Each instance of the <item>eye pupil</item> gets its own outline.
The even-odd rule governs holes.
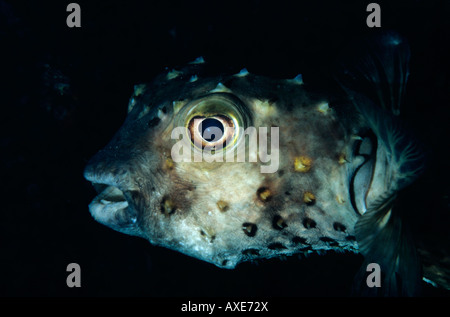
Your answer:
[[[208,142],[211,142],[219,140],[222,136],[224,132],[224,127],[222,123],[218,120],[214,118],[206,118],[206,119],[202,121],[200,126],[199,127],[199,132],[200,132],[203,139]]]

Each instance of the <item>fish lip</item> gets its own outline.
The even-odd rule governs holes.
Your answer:
[[[107,186],[99,195],[95,197],[89,205],[89,209],[92,216],[96,219],[102,222],[101,219],[105,217],[109,214],[112,214],[129,207],[129,203],[125,198],[122,192],[117,187],[113,186]],[[112,195],[112,191],[114,194]]]
[[[130,203],[127,199],[125,193],[125,187],[117,181],[116,177],[110,174],[98,174],[88,166],[84,172],[84,176],[94,187],[98,194],[93,199],[89,205],[89,209],[91,214],[95,219],[102,218],[102,215],[113,213],[117,212],[122,209],[128,208]]]

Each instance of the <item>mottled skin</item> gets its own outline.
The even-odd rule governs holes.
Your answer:
[[[95,219],[119,231],[148,239],[151,243],[169,248],[212,263],[220,267],[233,268],[240,262],[261,257],[266,258],[316,250],[357,250],[353,228],[360,214],[351,204],[349,186],[351,175],[362,162],[354,156],[355,142],[359,142],[358,133],[368,130],[364,122],[351,104],[344,100],[332,99],[309,92],[301,82],[290,80],[274,80],[251,74],[240,76],[235,75],[212,78],[200,78],[190,83],[191,76],[199,71],[199,65],[195,64],[185,68],[174,78],[168,79],[167,73],[156,79],[153,84],[137,86],[131,99],[127,120],[109,145],[95,156],[84,173],[89,181],[116,186],[123,192],[128,202],[128,208],[113,211],[90,206]],[[170,139],[171,131],[180,120],[177,116],[183,106],[215,89],[219,82],[223,84],[222,91],[212,93],[231,94],[240,99],[251,116],[250,127],[280,127],[280,144],[279,167],[275,173],[260,173],[261,162],[172,162],[171,149],[176,140]],[[302,169],[295,165],[301,159],[307,159],[308,167]]]
[[[92,182],[100,193],[89,206],[92,216],[98,221],[120,232],[145,238],[153,244],[169,248],[225,268],[233,268],[241,261],[326,250],[357,251],[363,254],[365,262],[355,279],[355,291],[362,293],[392,295],[415,295],[420,291],[421,266],[407,228],[402,222],[405,216],[395,205],[397,194],[417,177],[423,167],[423,154],[398,119],[408,76],[410,51],[406,41],[396,33],[386,32],[362,42],[355,51],[347,52],[335,74],[343,90],[339,96],[314,93],[298,76],[293,79],[272,79],[251,74],[245,70],[233,75],[210,75],[201,58],[182,69],[166,71],[149,84],[137,85],[128,107],[129,113],[123,125],[109,144],[90,161],[85,171],[85,178]],[[202,153],[202,145],[195,145],[195,136],[221,126],[225,149],[216,151],[213,157],[220,157],[242,144],[247,149],[244,162],[226,160],[222,162],[195,161],[195,154]],[[383,274],[381,291],[367,288],[365,276],[367,263],[378,263]],[[252,146],[251,139],[265,135],[261,128],[268,128],[268,151]],[[179,160],[180,143],[183,154],[193,154],[194,161]],[[206,137],[200,143],[208,149],[215,141]],[[240,133],[229,132],[229,127],[242,128]],[[244,135],[243,129],[254,129],[254,134]],[[204,131],[196,122],[208,122]],[[271,173],[263,172],[266,167],[272,168]],[[279,147],[271,148],[278,141]]]

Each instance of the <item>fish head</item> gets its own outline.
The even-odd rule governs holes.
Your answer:
[[[228,76],[198,78],[192,72],[196,69],[191,66],[175,73],[171,71],[160,76],[151,84],[137,85],[129,103],[129,113],[123,125],[108,145],[92,158],[85,170],[85,177],[98,188],[99,194],[88,207],[96,220],[118,231],[145,238],[153,244],[169,248],[225,268],[232,268],[244,261],[332,249],[353,251],[357,249],[354,233],[354,226],[359,216],[354,196],[353,175],[359,169],[363,177],[356,178],[357,187],[356,198],[363,199],[370,186],[372,167],[361,169],[366,152],[372,153],[374,145],[360,132],[367,129],[351,104],[309,91],[298,79],[272,79],[243,72]]]

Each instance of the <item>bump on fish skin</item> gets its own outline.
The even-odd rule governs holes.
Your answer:
[[[236,77],[244,77],[248,75],[249,73],[247,69],[245,68],[244,68],[239,71],[240,72],[234,75]]]
[[[225,212],[229,209],[229,205],[226,201],[220,200],[217,202],[217,206],[221,212]]]
[[[260,253],[258,249],[252,248],[248,248],[250,249],[246,249],[242,251],[242,254],[245,256],[256,257],[260,255]]]
[[[215,88],[211,90],[210,89],[210,93],[224,92],[228,93],[232,93],[232,91],[224,85],[223,84],[219,82]]]
[[[341,153],[338,158],[338,162],[341,166],[342,165],[346,163],[348,163],[348,161],[346,157],[346,154],[345,153]]]
[[[304,84],[302,74],[299,74],[292,79],[288,79],[287,81],[293,84],[299,85],[303,85]]]
[[[303,245],[307,245],[308,243],[307,244],[307,239],[299,236],[294,236],[292,239],[292,243],[294,243],[296,245],[300,244]]]
[[[326,243],[331,246],[338,246],[339,244],[334,239],[327,237],[320,237],[319,240]]]
[[[186,101],[173,101],[172,104],[173,108],[173,112],[176,113],[178,113],[181,108],[186,104]]]
[[[163,169],[166,170],[170,171],[170,170],[174,169],[175,165],[175,164],[171,157],[167,158],[166,159],[164,163]]]
[[[281,230],[287,227],[286,221],[279,215],[275,215],[273,218],[272,223],[272,227],[277,230]]]
[[[250,237],[254,237],[255,236],[257,232],[257,228],[256,224],[247,222],[243,224],[242,227],[245,234]]]
[[[344,226],[343,224],[338,222],[334,222],[333,225],[334,230],[341,232],[345,232],[346,230],[345,224]]]
[[[306,191],[303,196],[303,201],[308,205],[313,205],[315,202],[316,198],[314,194],[308,191]]]
[[[328,103],[326,102],[322,102],[324,103],[320,103],[317,107],[317,110],[321,113],[325,115],[330,113],[331,112],[331,108],[330,108]]]
[[[166,78],[167,80],[171,80],[176,78],[183,74],[183,72],[173,69],[167,73]]]
[[[193,61],[188,64],[194,65],[197,64],[201,64],[205,63],[205,61],[203,57],[204,56],[199,56],[201,57],[198,57]]]
[[[259,199],[263,202],[271,201],[269,200],[272,198],[272,194],[269,188],[265,187],[260,187],[257,191],[257,195]]]
[[[145,84],[138,84],[134,86],[134,89],[133,94],[129,101],[128,108],[128,113],[130,113],[135,105],[137,104],[140,98],[145,92],[147,88],[147,85]]]
[[[209,243],[213,243],[216,237],[216,236],[213,231],[214,230],[208,229],[200,229],[200,235],[206,239]]]
[[[346,201],[342,195],[338,194],[337,194],[335,198],[338,203],[340,204],[344,204]]]
[[[168,197],[164,197],[161,202],[160,208],[161,212],[162,213],[167,216],[171,215],[172,214],[176,211],[177,207],[175,205],[172,200],[171,201]]]
[[[309,171],[311,169],[312,165],[312,160],[310,157],[306,156],[299,156],[294,159],[294,170],[297,172],[301,172],[305,173]]]
[[[275,243],[270,243],[267,247],[268,249],[273,250],[282,250],[287,249],[282,243],[278,242],[273,242]]]
[[[316,227],[317,225],[317,224],[313,219],[309,218],[304,218],[302,223],[305,228],[308,229],[312,229]]]
[[[156,117],[152,118],[150,121],[149,120],[147,124],[149,128],[153,128],[158,125],[161,120],[160,118]]]

